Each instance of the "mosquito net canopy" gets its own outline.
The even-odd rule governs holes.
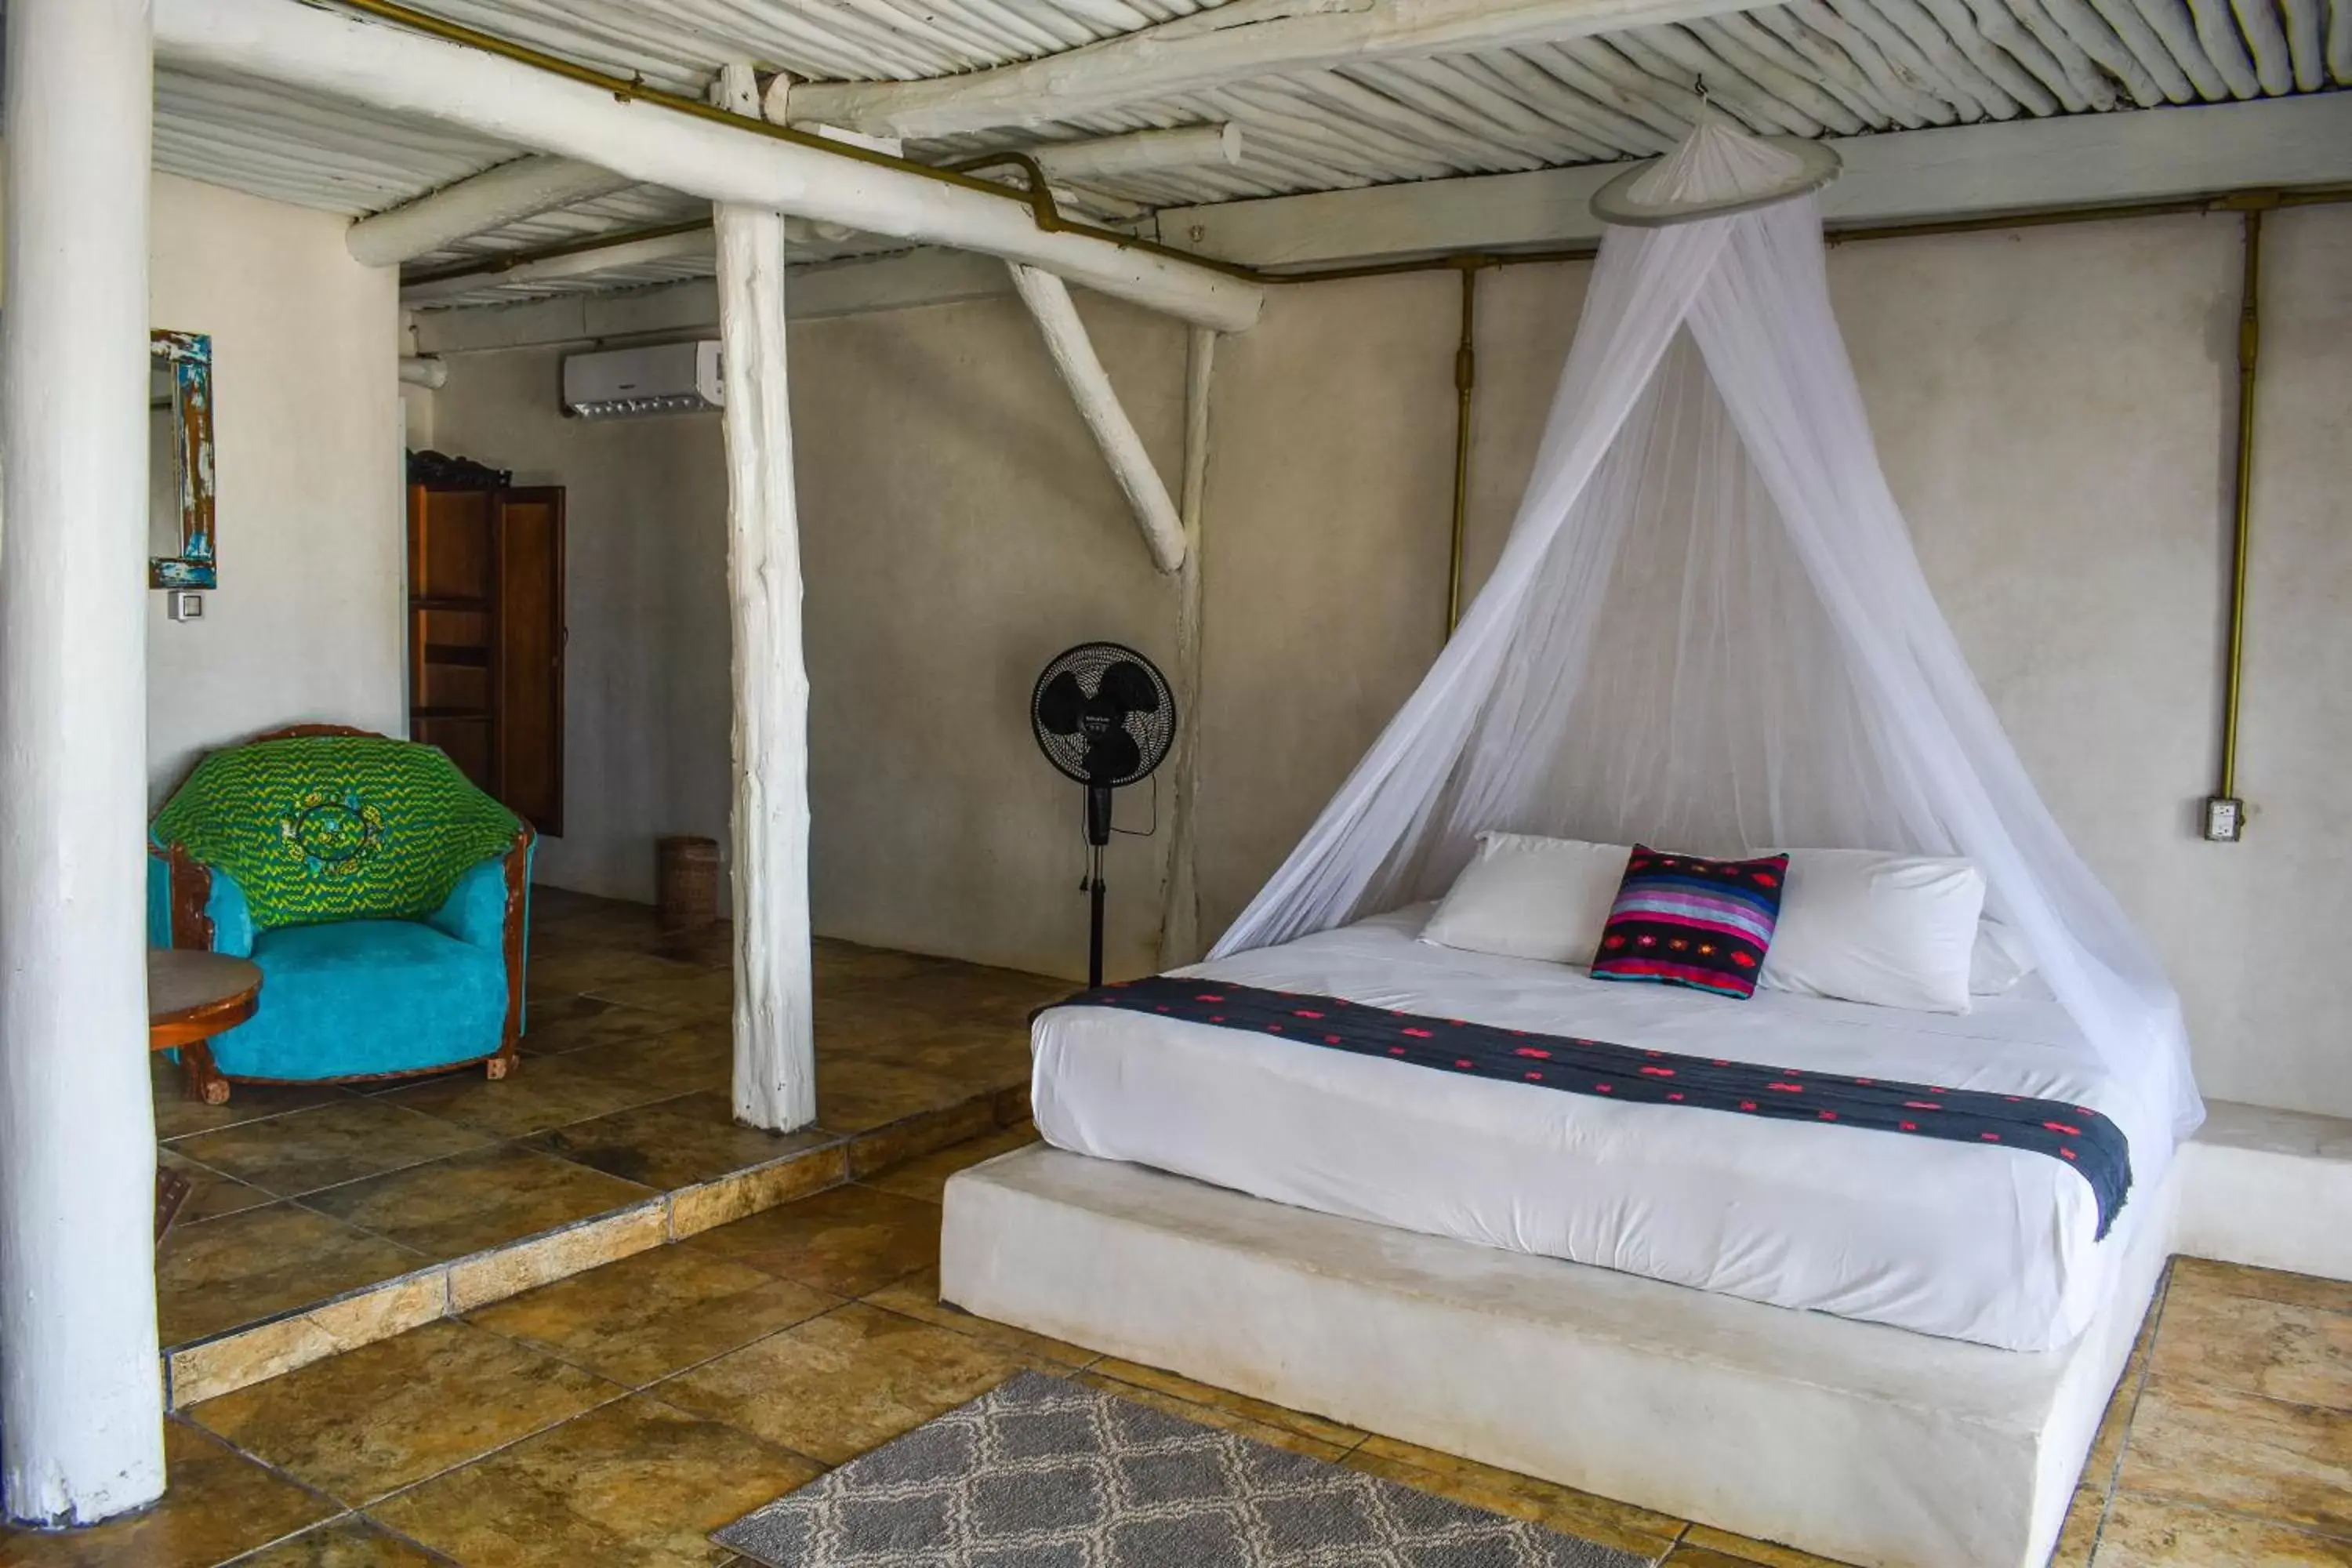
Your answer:
[[[1608,226],[1532,475],[1498,563],[1432,669],[1279,870],[1218,942],[1213,957],[1277,942],[1444,892],[1488,828],[1735,855],[1790,847],[1862,847],[1970,858],[1987,878],[1989,912],[2023,932],[2055,994],[2106,1063],[2169,1095],[2180,1136],[2200,1120],[2177,995],[2145,942],[2068,842],[2033,787],[1934,601],[1876,457],[1857,384],[1831,309],[1818,203],[1811,194],[1748,207],[1741,197],[1790,180],[1790,154],[1710,118],[1626,193],[1654,205],[1736,209],[1661,226]]]

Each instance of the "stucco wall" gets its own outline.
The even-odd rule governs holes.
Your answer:
[[[1279,289],[1256,329],[1220,343],[1212,397],[1211,460],[1203,512],[1203,709],[1196,863],[1203,942],[1214,940],[1286,855],[1424,672],[1444,640],[1452,468],[1456,285],[1449,276],[1412,276]]]
[[[2194,820],[2216,764],[2238,251],[2234,219],[2179,218],[1851,246],[1832,254],[1832,283],[1888,471],[1944,608],[2053,812],[2159,948],[2186,996],[2206,1089],[2221,1096],[2352,1113],[2352,1041],[2337,1020],[2326,935],[2352,917],[2330,787],[2352,762],[2352,640],[2339,607],[2352,593],[2352,213],[2308,208],[2273,218],[2257,543],[2241,785],[2255,814],[2243,846],[2204,845]],[[845,935],[1066,972],[1082,947],[1072,799],[1031,754],[1018,716],[1030,669],[1066,640],[1107,634],[1165,654],[1173,600],[1150,578],[1120,503],[1014,307],[997,301],[796,326],[793,342],[808,552],[819,927]],[[1458,284],[1444,274],[1277,289],[1258,329],[1219,348],[1209,489],[1199,871],[1205,933],[1238,911],[1422,674],[1442,637]],[[434,411],[441,443],[573,486],[573,808],[584,824],[595,790],[583,733],[604,725],[619,768],[662,731],[654,710],[590,718],[592,639],[695,698],[669,705],[698,739],[672,746],[680,779],[628,797],[592,871],[584,830],[548,862],[583,885],[641,895],[651,835],[724,823],[724,647],[715,423],[582,426],[554,418],[551,353],[466,358]],[[1576,315],[1585,267],[1507,268],[1483,278],[1469,565],[1474,586],[1491,562],[1518,495]],[[1087,316],[1165,473],[1174,476],[1182,345],[1174,330],[1089,300]],[[1114,847],[1115,951],[1140,968],[1154,917],[1155,844]],[[678,613],[597,607],[655,591],[673,573],[698,585]],[[597,567],[589,490],[626,498],[594,514],[635,542]]]
[[[396,381],[398,312],[393,274],[359,266],[345,250],[343,219],[161,174],[152,179],[151,320],[154,325],[213,335],[220,588],[207,594],[201,621],[169,622],[163,593],[149,595],[149,767],[151,790],[167,789],[199,752],[261,730],[305,721],[339,721],[399,734],[405,728],[403,662],[404,530]]]
[[[1019,305],[999,300],[793,325],[790,342],[812,695],[813,902],[818,929],[828,934],[1040,970],[1083,970],[1086,941],[1076,788],[1051,772],[1029,739],[1025,707],[1036,669],[1065,646],[1098,637],[1131,642],[1165,665],[1172,658],[1174,593],[1156,576],[1117,490]],[[730,700],[723,468],[717,416],[582,422],[560,415],[555,351],[464,356],[431,403],[440,446],[515,469],[519,482],[565,484],[570,534],[566,835],[542,842],[539,875],[556,884],[637,900],[651,897],[654,837],[673,832],[728,837]],[[1091,298],[1083,308],[1107,366],[1162,470],[1174,473],[1181,443],[1182,330]],[[1164,838],[1115,838],[1109,853],[1111,961],[1126,971],[1146,967],[1156,940]],[[1122,799],[1119,825],[1149,826],[1149,791]]]

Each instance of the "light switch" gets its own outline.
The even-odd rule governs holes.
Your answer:
[[[202,618],[204,614],[204,599],[201,593],[190,590],[170,590],[167,598],[167,613],[170,619],[177,623]]]

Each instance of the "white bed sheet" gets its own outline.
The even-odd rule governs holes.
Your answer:
[[[1254,1034],[1110,1009],[1060,1008],[1041,1015],[1034,1029],[1035,1121],[1047,1142],[1086,1155],[1138,1163],[1286,1204],[1439,1236],[1593,1264],[1730,1295],[2028,1352],[2070,1342],[2103,1303],[2131,1207],[2102,1242],[2090,1185],[2071,1167],[2038,1152],[1635,1103],[1448,1073]],[[2160,1086],[2123,1080],[2103,1067],[2066,1015],[2045,996],[1979,998],[1969,1016],[1933,1015],[1769,992],[1740,1003],[1674,987],[1601,982],[1572,967],[1452,950],[1416,942],[1425,905],[1180,973],[1516,1028],[1798,1068],[2058,1100],[2103,1111],[2129,1140],[2135,1192],[2154,1191],[2173,1152]]]

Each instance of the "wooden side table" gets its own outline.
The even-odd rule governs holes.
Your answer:
[[[194,949],[150,949],[147,961],[151,1050],[179,1049],[188,1098],[208,1104],[226,1104],[231,1087],[213,1065],[208,1039],[251,1018],[257,1007],[263,973],[249,960]]]

